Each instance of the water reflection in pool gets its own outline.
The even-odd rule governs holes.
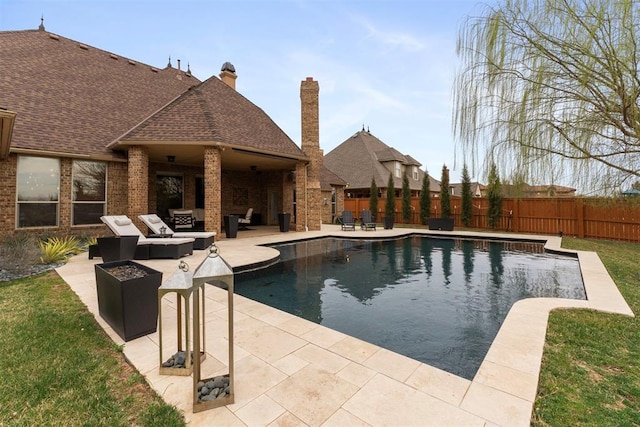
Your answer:
[[[328,238],[274,246],[281,251],[281,262],[261,270],[236,275],[235,290],[239,294],[445,370],[468,379],[473,377],[513,303],[521,299],[536,297],[586,298],[577,258],[544,253],[542,244],[536,243],[446,239],[413,236],[402,239],[379,241]]]

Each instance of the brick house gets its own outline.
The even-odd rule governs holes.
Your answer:
[[[251,206],[258,224],[277,224],[278,212],[290,212],[295,230],[318,230],[322,220],[321,174],[323,153],[319,146],[318,82],[309,77],[300,83],[302,140],[299,148],[266,113],[235,90],[236,73],[232,64],[224,63],[220,75],[201,81],[178,64],[160,69],[46,31],[42,24],[38,30],[0,31],[0,219],[0,238],[24,231],[82,234],[107,234],[99,219],[101,215],[127,214],[144,231],[138,215],[152,212],[166,217],[170,208],[195,209],[202,213],[205,230],[220,232],[223,215],[244,214]]]
[[[324,165],[331,171],[347,183],[345,194],[345,198],[368,198],[370,194],[371,182],[374,178],[380,196],[384,196],[390,174],[392,175],[397,196],[401,197],[402,181],[403,175],[407,175],[412,196],[419,196],[422,186],[422,182],[425,172],[420,169],[421,164],[409,155],[404,155],[397,150],[389,146],[363,128],[324,156]],[[429,185],[432,196],[437,196],[440,192],[440,183],[429,175]]]

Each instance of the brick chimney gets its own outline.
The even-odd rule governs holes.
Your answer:
[[[303,213],[304,223],[297,222],[299,228],[305,227],[309,230],[320,230],[321,223],[322,203],[320,184],[320,175],[323,162],[323,152],[320,148],[319,139],[319,84],[311,77],[307,77],[301,84],[300,90],[301,106],[301,149],[311,160],[304,168],[305,175],[297,173],[297,176],[306,176],[306,179],[296,180],[296,190],[298,207],[301,194],[305,202],[305,208]],[[302,173],[302,166],[297,168]],[[299,209],[297,215],[301,215]]]
[[[236,89],[236,81],[237,77],[236,73],[235,68],[230,62],[226,62],[222,65],[220,76],[221,80],[234,90]]]

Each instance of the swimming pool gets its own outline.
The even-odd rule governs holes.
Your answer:
[[[513,303],[523,298],[550,297],[585,299],[585,293],[577,258],[545,253],[540,243],[455,239],[410,236],[405,238],[390,240],[366,240],[326,238],[273,246],[281,252],[281,262],[260,270],[237,274],[235,281],[236,293],[437,367],[468,379],[472,379]]]

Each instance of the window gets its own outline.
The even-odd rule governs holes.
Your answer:
[[[58,226],[59,189],[60,181],[60,159],[25,156],[20,156],[18,160],[17,173],[17,228]]]
[[[72,225],[101,224],[100,217],[106,213],[106,163],[102,162],[82,161],[74,161],[72,171],[72,199],[73,203],[72,210]]]
[[[414,180],[418,180],[419,177],[418,172],[418,168],[417,166],[413,166],[412,168],[412,172],[413,178]]]
[[[183,177],[180,175],[158,174],[156,184],[157,208],[156,212],[160,217],[169,218],[169,209],[179,209],[183,208]]]
[[[399,162],[395,162],[395,175],[397,178],[401,178],[402,177],[401,172],[401,163]]]

